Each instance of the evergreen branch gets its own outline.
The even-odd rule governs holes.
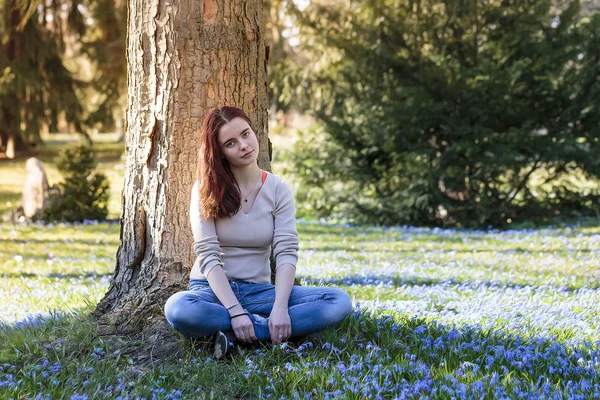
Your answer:
[[[514,199],[516,196],[523,188],[526,185],[529,178],[533,172],[539,168],[539,162],[541,158],[541,154],[535,161],[533,166],[531,169],[526,175],[518,186],[516,190],[513,194],[511,198],[506,201],[505,200],[505,205],[509,205]]]

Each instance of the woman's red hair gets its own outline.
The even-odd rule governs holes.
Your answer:
[[[238,212],[241,206],[241,195],[239,187],[222,152],[217,139],[221,127],[237,117],[244,119],[251,126],[251,121],[242,109],[225,106],[208,113],[204,119],[201,130],[197,174],[199,183],[200,214],[203,219],[214,218],[227,218]]]

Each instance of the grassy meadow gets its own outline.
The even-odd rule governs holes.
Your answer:
[[[0,338],[0,399],[131,399],[260,398],[279,399],[530,398],[535,399],[600,398],[600,278],[600,222],[587,220],[567,225],[537,229],[491,230],[484,231],[405,227],[355,226],[324,221],[298,220],[301,248],[297,274],[305,284],[338,286],[352,294],[355,309],[353,315],[337,327],[294,343],[239,349],[231,358],[215,361],[203,346],[195,347],[182,338],[187,357],[170,364],[137,365],[126,349],[97,336],[85,317],[108,288],[119,238],[118,223],[28,225],[0,222]],[[25,161],[0,160],[0,215],[18,203]],[[97,145],[105,155],[98,168],[109,176],[113,185],[110,218],[118,218],[122,173],[119,146],[109,141]],[[52,145],[43,159],[52,185],[59,177],[52,165]]]
[[[107,176],[111,185],[108,219],[118,219],[120,215],[121,192],[123,183],[124,163],[120,158],[124,148],[124,143],[115,142],[116,134],[98,134],[92,136],[96,153],[97,171]],[[6,214],[11,210],[19,206],[23,185],[27,175],[25,167],[26,158],[10,159],[0,159],[0,218],[7,218]],[[51,135],[41,135],[45,142],[32,156],[37,157],[42,162],[45,169],[49,185],[57,185],[62,179],[55,165],[55,161],[61,150],[70,147],[74,147],[80,144],[79,136],[71,134],[53,134]]]

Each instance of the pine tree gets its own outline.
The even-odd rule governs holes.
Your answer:
[[[295,171],[303,176],[314,211],[380,223],[455,224],[462,226],[503,225],[511,221],[568,214],[592,214],[600,211],[599,187],[582,190],[570,177],[575,173],[592,181],[600,178],[600,111],[596,100],[600,94],[600,15],[580,18],[578,2],[568,2],[559,15],[553,15],[550,0],[450,1],[363,0],[314,5],[299,16],[306,39],[305,50],[314,56],[312,68],[298,67],[305,107],[323,121],[325,140],[318,141],[310,134],[298,151]]]
[[[100,49],[102,37],[94,39],[98,32],[112,32],[111,42],[122,42],[124,36],[120,27],[125,21],[96,29],[94,23],[103,23],[103,13],[109,19],[116,14],[114,0],[95,2],[72,0],[8,0],[0,4],[0,34],[2,49],[0,54],[0,147],[6,148],[9,138],[15,141],[17,150],[25,150],[41,142],[40,132],[45,124],[52,131],[56,131],[60,116],[91,144],[87,129],[115,110],[115,100],[124,87],[125,65],[123,47],[117,48],[120,56],[112,58],[110,66],[100,51],[92,52],[92,48]],[[67,59],[79,56],[82,48],[100,73],[97,78],[87,81],[83,80],[67,67]],[[88,110],[83,90],[90,87],[98,91],[102,90],[107,100],[95,110]],[[109,67],[118,70],[111,74],[104,73]],[[91,33],[91,39],[85,36]]]

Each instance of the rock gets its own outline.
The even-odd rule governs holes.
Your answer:
[[[39,217],[48,195],[48,183],[45,171],[41,162],[37,158],[34,157],[27,159],[26,166],[27,175],[23,190],[22,199],[23,210],[26,217],[29,218]]]

